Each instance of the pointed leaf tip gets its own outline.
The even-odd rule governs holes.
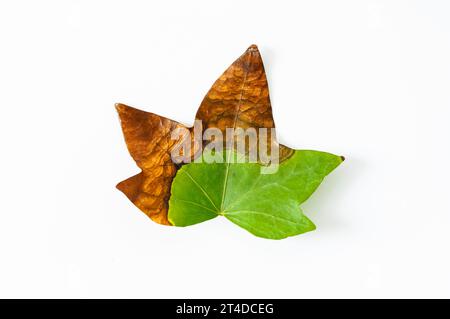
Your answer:
[[[114,105],[117,111],[118,112],[120,113],[121,112],[127,107],[126,105],[119,103],[115,103],[115,105]]]
[[[249,46],[247,50],[248,51],[259,51],[257,45],[255,44],[253,44]]]

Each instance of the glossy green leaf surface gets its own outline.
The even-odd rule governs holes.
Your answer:
[[[324,152],[304,150],[298,150],[287,160],[280,164],[276,173],[272,174],[261,174],[261,164],[253,163],[234,163],[230,161],[222,163],[190,163],[183,166],[178,172],[172,184],[168,216],[171,223],[176,226],[187,226],[199,223],[219,216],[223,216],[232,222],[257,236],[272,239],[280,239],[304,233],[315,229],[315,225],[304,215],[299,206],[313,193],[327,175],[341,163],[343,159],[339,156]]]

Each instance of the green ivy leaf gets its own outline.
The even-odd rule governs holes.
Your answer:
[[[172,184],[168,216],[170,222],[176,226],[187,226],[199,223],[221,215],[237,225],[257,236],[272,239],[280,239],[314,230],[315,226],[303,213],[299,207],[316,189],[325,177],[342,162],[343,158],[329,153],[306,150],[298,150],[288,159],[280,164],[277,172],[273,174],[261,174],[261,165],[256,163],[234,163],[230,161],[222,163],[190,163],[182,167],[177,173]]]

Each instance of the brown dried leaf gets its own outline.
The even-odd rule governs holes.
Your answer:
[[[131,155],[138,165],[142,170],[142,172],[118,184],[117,188],[123,192],[133,203],[153,220],[158,223],[163,224],[170,225],[167,218],[168,206],[168,202],[170,195],[170,186],[177,170],[176,165],[171,161],[170,152],[177,141],[171,139],[171,131],[184,125],[152,113],[145,112],[122,104],[117,104],[116,107],[120,117],[123,132],[128,149]]]
[[[245,129],[252,127],[256,129],[261,128],[276,128],[273,119],[267,79],[262,59],[259,51],[256,45],[251,45],[216,81],[206,95],[199,108],[196,115],[196,119],[202,120],[204,130],[208,128],[219,128],[222,132],[223,136],[226,136],[225,132],[226,128],[234,128],[239,127]],[[292,155],[293,150],[281,144],[280,149],[280,162]],[[270,130],[268,133],[270,139]]]

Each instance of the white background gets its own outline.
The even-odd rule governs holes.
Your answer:
[[[0,5],[0,136],[1,140],[0,191],[0,297],[393,297],[450,297],[449,119],[450,115],[450,4],[446,1],[154,1],[107,1],[2,1]],[[127,151],[113,104],[120,101],[191,125],[201,99],[220,73],[252,43],[258,44],[264,59],[270,85],[274,115],[281,141],[294,148],[323,150],[346,156],[346,162],[333,172],[303,208],[319,228],[314,232],[280,241],[259,240],[221,217],[189,228],[164,227],[152,222],[115,189],[115,184],[139,171]]]

